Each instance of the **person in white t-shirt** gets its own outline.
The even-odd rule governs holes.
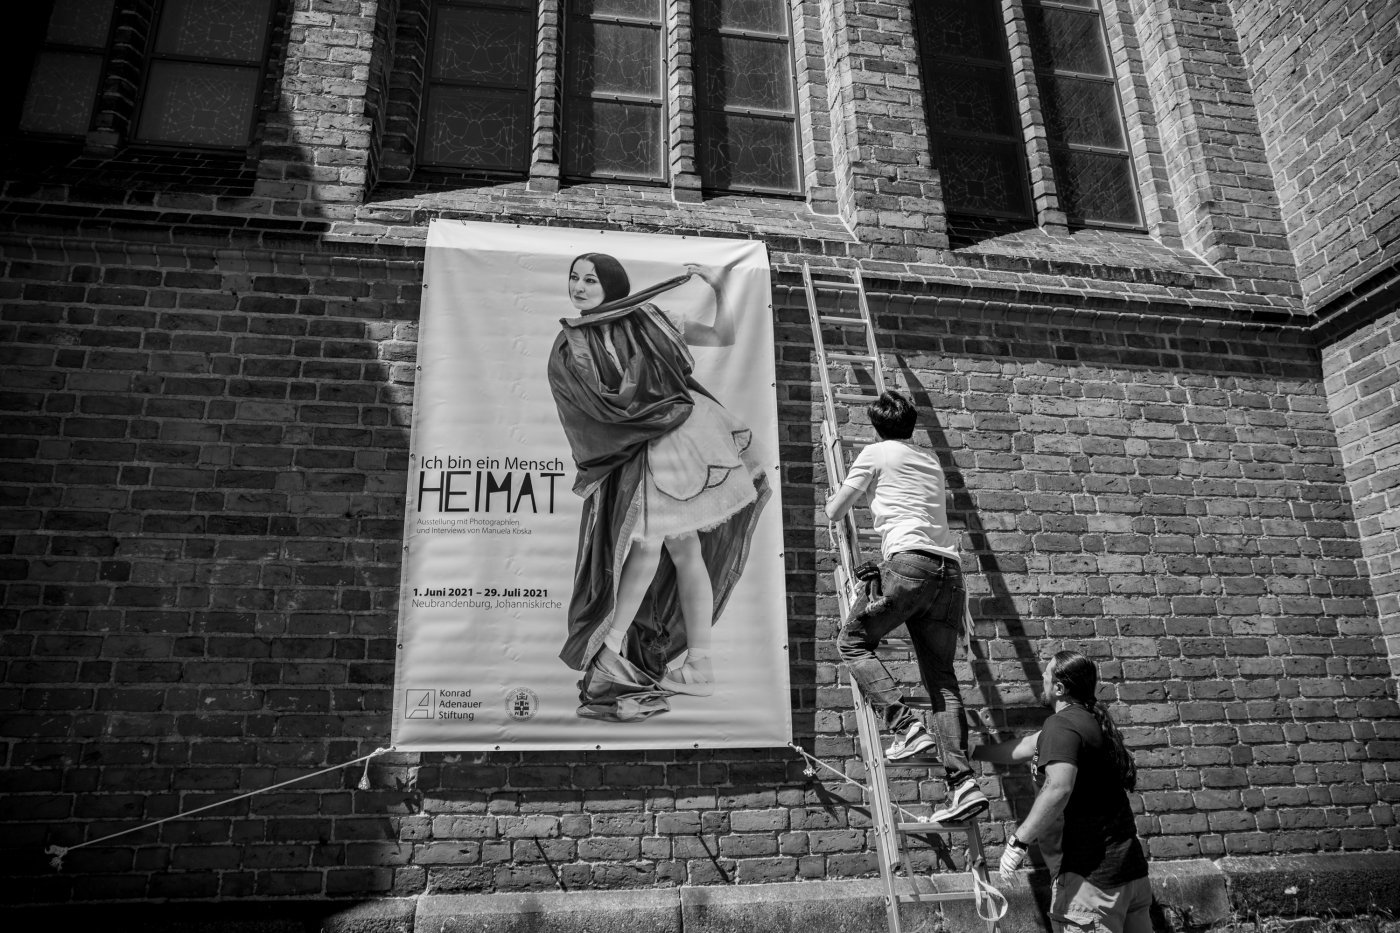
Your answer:
[[[839,521],[863,493],[869,493],[875,529],[880,533],[882,554],[878,591],[863,590],[839,634],[837,647],[851,675],[897,739],[886,752],[887,759],[898,762],[938,745],[949,791],[948,804],[931,816],[937,823],[970,819],[990,805],[978,786],[968,755],[968,732],[954,662],[963,624],[965,593],[956,537],[947,524],[945,475],[936,457],[910,442],[918,415],[912,404],[898,392],[886,391],[868,407],[870,420],[881,440],[861,450],[842,485],[824,506],[830,520]],[[883,637],[903,623],[908,629],[923,681],[932,701],[936,743],[924,724],[902,700],[899,687],[875,652]]]

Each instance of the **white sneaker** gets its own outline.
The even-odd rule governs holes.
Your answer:
[[[886,751],[886,759],[893,761],[900,760],[917,755],[935,746],[936,742],[921,722],[915,722],[908,729],[903,737],[895,741]]]
[[[951,790],[945,807],[932,813],[929,818],[930,823],[953,823],[968,820],[989,808],[989,800],[980,789],[975,779],[969,778]]]

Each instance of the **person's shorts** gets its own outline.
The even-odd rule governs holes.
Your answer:
[[[1065,873],[1054,880],[1050,916],[1054,933],[1152,933],[1150,910],[1153,899],[1149,878],[1144,877],[1110,888],[1099,888],[1077,874]]]

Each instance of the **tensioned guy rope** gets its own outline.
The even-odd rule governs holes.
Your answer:
[[[186,817],[284,787],[363,762],[365,763],[365,771],[357,786],[362,790],[370,790],[369,771],[369,761],[378,755],[391,751],[392,747],[380,747],[367,755],[253,791],[143,824],[70,846],[49,845],[45,850],[45,854],[52,856],[50,863],[54,869],[62,871],[64,857],[71,851]]]

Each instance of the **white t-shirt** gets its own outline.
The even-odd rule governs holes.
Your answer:
[[[844,485],[872,493],[871,502],[875,530],[881,535],[883,558],[888,559],[898,551],[925,550],[956,559],[958,539],[948,528],[946,504],[947,488],[943,470],[933,455],[905,440],[882,440],[863,449],[850,468]]]

